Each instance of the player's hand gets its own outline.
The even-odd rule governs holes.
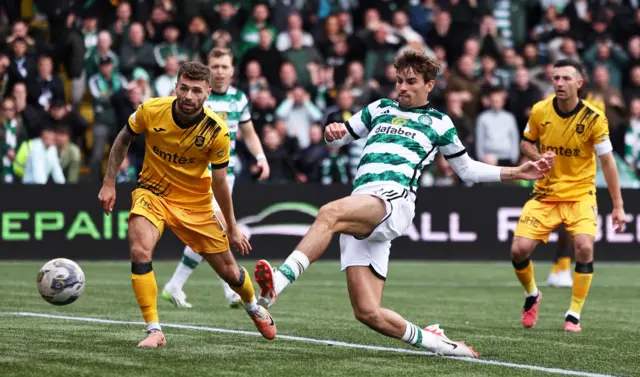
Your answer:
[[[103,184],[103,185],[98,195],[98,197],[104,210],[105,214],[109,215],[113,210],[114,205],[116,200],[116,194],[115,185],[111,184]]]
[[[550,168],[554,166],[555,162],[556,155],[555,153],[551,151],[547,151],[542,154],[541,157],[546,160],[550,167]]]
[[[268,179],[270,175],[270,167],[267,160],[265,159],[261,159],[256,162],[256,164],[260,172],[260,174],[258,178],[259,181],[262,181]]]
[[[342,123],[330,123],[325,129],[325,137],[326,141],[331,142],[340,139],[346,135],[348,131],[347,132],[346,126]]]
[[[626,216],[623,208],[614,208],[612,212],[612,221],[616,233],[620,233],[624,231],[626,220]]]
[[[516,168],[516,178],[526,180],[536,180],[544,178],[545,174],[550,170],[549,164],[546,159],[542,158],[536,161],[530,161]]]
[[[236,227],[230,230],[227,234],[229,238],[229,241],[231,248],[237,251],[242,255],[248,255],[252,248],[246,236]]]

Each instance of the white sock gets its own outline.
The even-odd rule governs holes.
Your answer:
[[[166,291],[174,292],[181,291],[187,281],[195,269],[202,261],[203,257],[192,250],[190,247],[186,246],[184,250],[183,256],[172,277],[165,287]]]
[[[252,313],[258,311],[257,301],[255,297],[255,295],[250,302],[242,302],[245,308],[248,313]]]
[[[580,313],[573,312],[569,310],[569,311],[566,312],[565,317],[565,318],[570,315],[577,319],[579,322],[580,318]]]
[[[412,323],[406,321],[406,328],[405,333],[402,338],[402,340],[411,345],[417,347],[422,347],[432,352],[437,352],[438,349],[436,335],[430,332],[424,330]]]
[[[536,288],[534,291],[528,294],[525,292],[526,297],[537,297],[539,293],[539,290]]]
[[[229,284],[220,277],[218,276],[219,281],[223,289],[226,300],[234,297],[238,294],[230,288]]]
[[[146,330],[149,331],[153,330],[157,330],[161,331],[161,326],[160,328],[159,322],[150,322],[146,324]]]
[[[276,293],[278,294],[287,286],[294,281],[309,267],[310,263],[306,255],[305,255],[300,251],[296,250],[285,260],[284,264],[279,267],[275,273],[274,282]]]

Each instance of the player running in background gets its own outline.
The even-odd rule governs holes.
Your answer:
[[[529,201],[525,204],[516,229],[512,245],[511,256],[516,275],[525,290],[526,298],[522,316],[522,325],[528,328],[535,326],[538,316],[538,308],[542,296],[535,283],[533,265],[529,257],[539,242],[547,242],[551,232],[562,223],[567,231],[573,238],[576,262],[570,307],[565,316],[564,331],[581,332],[580,315],[589,290],[593,274],[593,255],[594,239],[597,229],[597,210],[595,179],[596,171],[596,156],[600,159],[613,204],[612,219],[617,232],[621,232],[626,221],[616,165],[609,136],[607,119],[603,113],[592,105],[578,97],[578,90],[583,84],[582,66],[575,61],[564,59],[555,63],[553,82],[555,96],[537,103],[532,109],[521,146],[524,154],[534,160],[541,158],[555,158],[555,164],[545,178],[536,182]],[[540,151],[535,146],[536,142],[540,143]]]
[[[396,59],[398,102],[384,99],[371,103],[344,123],[332,123],[325,129],[325,139],[331,146],[340,147],[354,140],[366,138],[366,144],[358,167],[352,195],[322,206],[312,226],[294,251],[278,269],[273,269],[266,260],[259,261],[254,271],[256,280],[261,289],[260,304],[269,307],[286,286],[293,282],[315,261],[322,255],[335,233],[340,233],[341,265],[346,274],[348,290],[355,317],[360,321],[381,334],[400,339],[411,345],[441,354],[459,356],[478,357],[472,348],[448,339],[437,324],[423,329],[404,319],[398,314],[381,306],[384,285],[387,273],[391,241],[403,234],[412,222],[420,173],[434,158],[439,150],[463,180],[475,182],[492,182],[522,179],[540,179],[549,168],[549,163],[543,159],[516,167],[502,167],[492,166],[472,160],[466,152],[449,117],[429,107],[427,98],[435,83],[441,64],[436,60],[409,50]]]
[[[163,347],[166,342],[159,323],[157,308],[158,291],[152,265],[153,250],[166,225],[174,232],[179,239],[205,258],[217,273],[239,294],[250,317],[265,338],[272,339],[276,337],[276,327],[270,314],[255,301],[253,284],[245,269],[237,265],[229,246],[246,255],[252,247],[237,227],[230,192],[226,178],[230,147],[230,133],[224,121],[203,105],[210,92],[211,69],[201,63],[191,62],[181,65],[176,86],[177,98],[169,97],[151,99],[141,104],[117,137],[111,150],[106,175],[98,197],[107,215],[112,211],[116,199],[115,176],[135,135],[145,133],[145,158],[136,188],[133,192],[128,234],[132,264],[132,286],[146,324],[147,336],[137,347]],[[215,196],[227,221],[226,235],[213,209],[212,192]],[[207,170],[211,164],[213,171]]]
[[[209,54],[208,63],[212,73],[212,91],[204,105],[218,114],[228,125],[230,133],[230,156],[227,175],[227,181],[232,194],[235,180],[234,168],[237,160],[235,148],[236,142],[236,134],[239,126],[248,149],[256,159],[257,166],[260,170],[259,180],[264,180],[269,177],[270,169],[257,134],[252,123],[248,100],[245,94],[230,84],[234,74],[233,56],[230,50],[222,48],[214,48]],[[189,308],[193,306],[186,301],[186,295],[183,291],[183,287],[195,269],[202,261],[203,257],[187,245],[184,250],[183,256],[171,278],[162,291],[162,297],[176,306]],[[236,308],[241,306],[241,297],[220,277],[226,300],[230,307]],[[213,203],[215,212],[220,214],[220,207],[214,196]],[[224,216],[217,216],[225,229],[228,228]]]

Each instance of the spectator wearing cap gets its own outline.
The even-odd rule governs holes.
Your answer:
[[[14,171],[17,176],[21,177],[24,184],[46,184],[51,179],[58,184],[64,184],[66,181],[59,159],[55,142],[55,134],[54,130],[51,126],[47,126],[41,132],[40,137],[22,143],[14,162]]]
[[[53,62],[51,57],[46,55],[42,55],[38,57],[38,62],[37,73],[29,78],[27,87],[28,93],[28,104],[37,105],[47,111],[54,99],[60,99],[64,100],[65,95],[63,82],[58,75],[53,73]]]
[[[112,136],[115,135],[117,126],[116,121],[116,113],[113,105],[111,99],[114,93],[127,86],[127,80],[120,74],[115,71],[113,62],[110,57],[106,56],[101,58],[97,73],[92,76],[89,80],[89,88],[93,101],[94,116],[93,137],[93,147],[90,166],[92,181],[97,182],[101,181],[102,177],[102,161],[105,147]]]
[[[60,163],[65,179],[67,183],[78,183],[80,166],[81,164],[81,152],[79,147],[71,141],[71,127],[64,125],[60,125],[55,128],[55,143],[57,150]]]
[[[154,55],[153,56],[154,49],[153,45],[145,40],[144,30],[142,24],[138,23],[132,23],[129,28],[129,37],[127,41],[123,42],[120,52],[120,59],[121,63],[120,70],[125,76],[129,77],[135,68],[140,67],[144,69],[148,72],[154,72],[156,65],[156,61]]]
[[[135,83],[141,89],[142,95],[142,100],[145,101],[151,98],[156,96],[154,90],[152,86],[151,78],[148,72],[142,68],[138,67],[133,70],[132,79],[131,83]]]
[[[166,65],[164,70],[164,74],[160,75],[155,79],[154,86],[155,92],[158,97],[164,97],[169,96],[172,91],[175,87],[177,80],[177,76],[179,68],[179,64],[178,59],[174,56],[168,56],[166,60]]]
[[[85,60],[85,70],[86,76],[89,80],[98,70],[98,66],[103,59],[108,57],[113,65],[115,71],[119,71],[120,61],[118,56],[112,49],[112,38],[109,32],[105,30],[98,33],[98,41],[96,47],[88,51],[87,52],[87,56]]]
[[[178,42],[180,31],[176,24],[172,23],[167,25],[164,31],[164,43],[157,45],[154,49],[154,55],[157,66],[163,69],[166,67],[166,61],[168,56],[175,56],[181,64],[190,60],[191,53],[185,46]]]
[[[520,136],[517,125],[515,116],[511,113],[504,110],[506,93],[501,88],[494,88],[490,95],[490,108],[479,115],[476,124],[476,155],[479,160],[492,165],[510,166],[516,164],[520,155]]]

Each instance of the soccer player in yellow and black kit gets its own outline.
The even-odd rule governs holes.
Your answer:
[[[570,307],[565,316],[564,331],[580,332],[580,314],[589,290],[593,274],[593,249],[597,226],[597,210],[595,179],[596,171],[596,156],[600,159],[613,204],[612,219],[618,233],[624,229],[625,216],[616,165],[612,152],[607,119],[602,112],[587,102],[579,99],[578,91],[583,84],[583,73],[579,63],[566,59],[555,63],[553,77],[554,96],[536,104],[532,109],[521,146],[523,154],[534,160],[545,158],[554,165],[544,178],[536,182],[530,200],[525,204],[516,229],[511,252],[512,260],[516,275],[527,293],[522,316],[523,326],[529,328],[535,326],[538,316],[538,307],[542,296],[536,285],[530,256],[539,242],[547,242],[550,233],[562,223],[573,239],[576,262]],[[539,151],[534,143],[539,143]]]
[[[234,214],[231,196],[226,177],[230,152],[230,133],[224,121],[212,111],[202,106],[211,92],[211,69],[200,63],[190,62],[182,65],[178,73],[176,96],[151,99],[142,103],[116,138],[110,154],[107,170],[99,197],[106,214],[111,212],[116,199],[115,176],[135,135],[144,133],[146,143],[143,167],[133,194],[128,233],[132,266],[132,286],[146,324],[147,336],[137,347],[163,347],[166,342],[159,323],[157,308],[158,291],[152,265],[152,252],[165,227],[169,227],[181,241],[203,256],[220,276],[239,294],[250,317],[265,338],[274,339],[276,335],[276,326],[270,314],[257,304],[251,279],[245,268],[237,265],[229,246],[246,255],[251,248],[246,238],[238,229]],[[226,233],[213,210],[212,193],[219,204],[227,225]],[[207,169],[211,163],[212,173]]]

